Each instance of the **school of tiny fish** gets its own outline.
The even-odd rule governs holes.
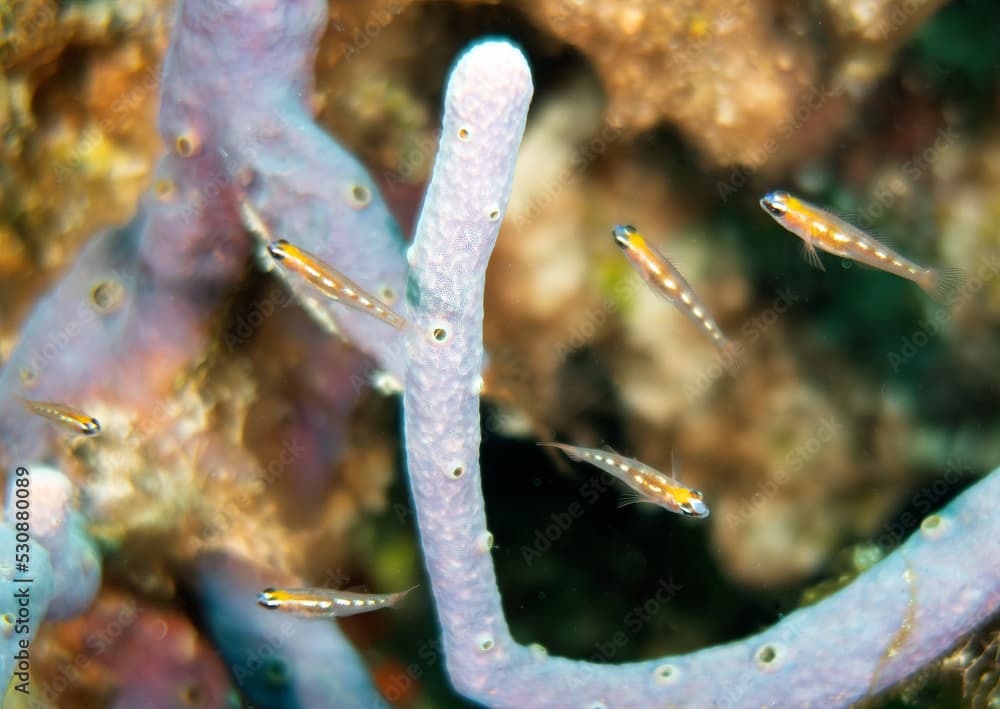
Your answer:
[[[257,603],[263,607],[288,613],[297,617],[308,618],[323,618],[346,617],[395,606],[417,586],[403,591],[387,594],[375,594],[343,591],[321,588],[298,588],[280,589],[271,587],[259,592]]]
[[[782,191],[770,191],[760,201],[762,208],[781,225],[802,239],[804,256],[811,265],[823,269],[817,249],[870,266],[913,281],[932,297],[942,299],[963,283],[962,272],[956,269],[937,269],[924,267],[904,257],[872,236],[830,212]],[[638,274],[654,292],[672,304],[700,328],[722,352],[729,364],[737,364],[741,347],[728,340],[679,270],[631,225],[619,224],[612,229],[612,236]],[[572,459],[592,464],[627,484],[636,494],[632,501],[652,503],[688,517],[703,518],[710,514],[702,493],[639,461],[608,451],[559,443],[539,443],[560,449]]]
[[[931,295],[940,298],[961,282],[960,271],[921,267],[830,212],[782,191],[771,191],[760,200],[761,207],[780,224],[803,240],[803,253],[811,265],[823,269],[817,249],[862,263],[913,281]],[[247,228],[262,240],[267,253],[276,265],[299,277],[308,287],[326,298],[360,310],[396,328],[403,328],[407,321],[374,296],[312,254],[282,239],[273,239],[259,216],[247,202],[242,205],[242,212]],[[646,284],[699,327],[732,365],[736,363],[740,347],[728,340],[680,271],[632,226],[621,224],[611,230],[614,241]],[[699,520],[710,515],[703,493],[680,482],[676,462],[670,476],[639,461],[610,451],[552,442],[538,444],[557,448],[572,459],[592,464],[626,484],[635,493],[628,501],[651,503],[678,514]],[[267,588],[258,594],[258,603],[263,607],[306,618],[344,617],[395,606],[413,589],[387,594],[368,594],[321,588]],[[96,436],[102,429],[96,418],[62,403],[21,400],[34,413],[64,426],[83,436]]]

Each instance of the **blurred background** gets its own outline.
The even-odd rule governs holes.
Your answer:
[[[445,80],[457,53],[484,34],[510,37],[528,53],[536,86],[510,205],[487,277],[486,344],[490,359],[483,413],[484,491],[501,592],[515,638],[569,657],[619,663],[688,651],[745,636],[841,587],[904,540],[920,521],[1000,462],[1000,42],[1000,4],[987,0],[816,0],[660,0],[357,1],[333,3],[316,64],[316,119],[369,169],[406,234],[410,234],[433,163]],[[447,684],[405,478],[399,396],[384,397],[363,383],[370,368],[362,356],[325,336],[271,278],[248,265],[246,279],[218,315],[214,346],[184,376],[171,409],[152,427],[158,444],[99,454],[88,443],[60,453],[104,556],[104,586],[93,609],[77,619],[44,625],[34,646],[33,683],[65,682],[57,706],[121,706],[129,673],[162,678],[163,706],[238,706],[242,700],[207,628],[213,605],[199,601],[198,570],[209,552],[242,550],[259,568],[254,584],[291,576],[313,585],[387,592],[422,583],[401,608],[341,621],[392,706],[466,707]],[[10,355],[32,310],[97,230],[128,221],[163,149],[155,128],[159,74],[174,16],[173,1],[13,0],[0,7],[0,363]],[[841,213],[922,265],[964,269],[966,286],[937,303],[910,282],[824,254],[821,272],[802,259],[798,239],[765,215],[756,202],[771,189],[784,189]],[[540,439],[606,446],[667,471],[675,451],[685,483],[703,490],[712,516],[693,521],[644,505],[619,508],[621,490],[602,473],[535,446]],[[868,707],[996,706],[1000,699],[995,626]],[[617,223],[632,223],[679,267],[727,335],[745,348],[743,367],[729,373],[703,333],[638,280],[609,235]],[[268,472],[250,492],[214,471],[242,467]],[[160,654],[135,652],[162,621],[176,643]],[[280,685],[287,674],[280,651],[264,665],[262,681]]]

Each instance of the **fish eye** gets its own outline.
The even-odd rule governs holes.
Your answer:
[[[764,196],[760,201],[761,204],[768,213],[775,217],[781,217],[785,215],[787,211],[787,207],[784,201],[784,195],[779,192],[771,192]]]
[[[282,240],[278,241],[269,243],[267,247],[268,252],[275,260],[282,260],[286,257],[282,247],[289,242]]]
[[[637,229],[630,225],[616,225],[611,232],[616,243],[620,248],[624,249],[629,247],[631,237],[637,233]]]

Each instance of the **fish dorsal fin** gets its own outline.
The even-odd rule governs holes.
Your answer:
[[[809,240],[803,239],[801,248],[803,257],[811,266],[825,272],[825,268],[823,264],[816,248]]]
[[[605,444],[599,449],[605,452],[617,456],[623,460],[627,460],[626,456],[623,455],[616,450],[609,444]]]
[[[899,252],[895,245],[901,240],[897,237],[887,236],[883,229],[870,223],[863,217],[864,211],[832,209],[828,211],[853,230],[860,233],[871,241],[872,245],[891,251]]]
[[[864,229],[860,227],[854,227],[867,241],[873,249],[879,249],[887,253],[894,254],[898,256],[902,256],[895,243],[899,239],[890,239],[880,232],[869,229]],[[855,258],[850,260],[863,266],[868,266],[877,270],[882,270],[875,267],[856,260]]]
[[[880,226],[876,226],[876,222],[866,219],[864,210],[852,209],[828,208],[827,211],[835,217],[850,227],[861,232],[876,241],[885,242],[884,234]],[[884,244],[891,246],[891,241]]]
[[[678,459],[676,455],[676,449],[672,448],[671,451],[671,477],[678,482],[681,480],[681,467]]]

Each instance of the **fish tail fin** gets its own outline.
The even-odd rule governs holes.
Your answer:
[[[419,583],[415,585],[402,591],[396,593],[392,595],[391,601],[388,605],[392,608],[394,608],[410,593],[414,590],[419,587]]]
[[[927,269],[917,280],[918,285],[931,297],[940,302],[947,302],[953,299],[966,286],[966,274],[962,269],[954,268],[942,268],[938,269]]]

